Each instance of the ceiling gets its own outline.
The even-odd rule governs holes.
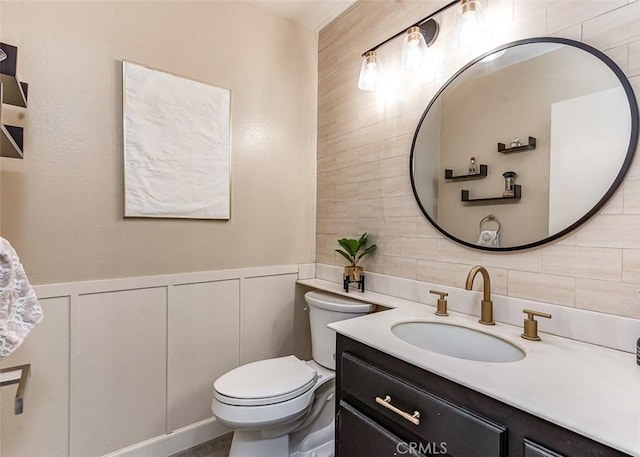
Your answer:
[[[317,32],[353,4],[357,0],[251,0],[256,4],[268,9],[277,14],[288,18],[308,28]]]

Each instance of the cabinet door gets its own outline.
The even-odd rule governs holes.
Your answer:
[[[409,443],[402,440],[369,418],[359,412],[345,402],[340,402],[336,418],[337,424],[336,457],[389,457],[405,455],[410,456],[425,456],[417,449],[421,446],[417,443]],[[426,448],[423,443],[422,448]]]
[[[560,454],[550,450],[543,446],[532,441],[525,439],[524,442],[524,457],[565,457]]]
[[[343,353],[341,360],[340,381],[343,392],[358,402],[356,406],[362,405],[363,410],[370,411],[370,415],[383,417],[398,427],[396,433],[409,436],[417,436],[427,442],[443,443],[448,455],[454,457],[502,457],[506,455],[507,429],[503,426],[404,380],[347,353]],[[413,422],[405,417],[417,413],[419,419]],[[379,401],[387,397],[388,401]]]

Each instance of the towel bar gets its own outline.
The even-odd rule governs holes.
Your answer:
[[[27,382],[30,375],[30,364],[26,364],[17,366],[0,369],[0,387],[14,384],[18,384],[15,397],[14,412],[15,415],[22,414],[24,405],[24,398]]]
[[[479,226],[480,231],[484,230],[484,225],[490,222],[494,222],[496,223],[498,227],[496,233],[500,234],[501,230],[501,224],[500,222],[494,214],[489,214],[489,215],[485,217],[480,221]]]

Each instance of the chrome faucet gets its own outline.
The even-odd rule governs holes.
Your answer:
[[[490,277],[486,268],[482,266],[474,266],[469,272],[466,281],[465,290],[472,290],[473,282],[477,273],[481,273],[483,280],[483,298],[481,301],[481,317],[479,321],[481,324],[490,325],[495,325],[495,322],[493,318],[493,303],[491,300],[491,294]]]

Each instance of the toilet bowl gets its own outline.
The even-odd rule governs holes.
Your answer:
[[[305,295],[310,313],[313,360],[303,361],[292,355],[262,360],[241,366],[223,375],[214,382],[212,410],[219,422],[235,430],[229,457],[333,457],[335,368],[335,332],[326,327],[328,323],[360,316],[371,312],[375,306],[362,302],[313,290]]]

